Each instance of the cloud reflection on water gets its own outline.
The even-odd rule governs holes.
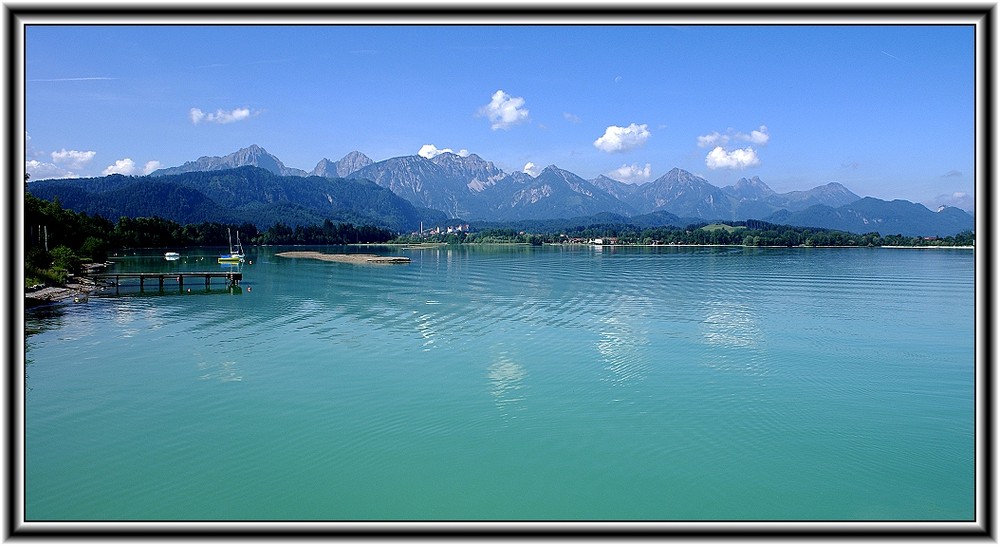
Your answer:
[[[610,372],[609,380],[617,385],[635,381],[643,381],[651,366],[645,348],[650,342],[647,328],[642,325],[644,318],[635,311],[644,304],[645,300],[629,296],[624,296],[613,299],[613,306],[608,314],[600,319],[600,338],[596,346],[605,364],[604,369]]]
[[[522,391],[525,387],[524,380],[528,374],[522,365],[512,360],[506,355],[502,354],[496,358],[487,369],[487,377],[491,384],[491,393],[494,398],[495,403],[504,418],[513,418],[512,412],[523,408],[522,404],[526,397]]]
[[[751,375],[763,375],[767,372],[766,361],[763,357],[764,343],[764,334],[760,326],[760,319],[750,305],[734,301],[719,301],[705,302],[707,316],[700,325],[703,340],[713,349],[706,354],[707,365],[719,369],[745,372]]]

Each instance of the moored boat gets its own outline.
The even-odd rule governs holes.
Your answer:
[[[244,262],[245,256],[242,245],[239,240],[239,234],[237,230],[237,245],[235,251],[232,242],[231,231],[227,229],[229,236],[229,253],[221,255],[218,259],[218,263],[240,263]]]

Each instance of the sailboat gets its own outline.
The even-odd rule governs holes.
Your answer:
[[[232,236],[231,232],[227,227],[227,232],[229,236],[229,253],[221,255],[218,259],[218,263],[222,264],[233,263],[240,263],[244,262],[245,255],[241,244],[239,240],[239,234],[237,230],[237,246],[235,251],[232,244]]]

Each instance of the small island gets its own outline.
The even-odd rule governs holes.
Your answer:
[[[329,254],[313,251],[287,251],[274,254],[280,257],[313,259],[343,263],[364,264],[399,264],[410,263],[410,258],[399,256],[381,256],[370,254]]]

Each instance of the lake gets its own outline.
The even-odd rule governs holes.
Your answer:
[[[241,287],[229,291],[222,282],[186,281],[182,292],[173,281],[110,290],[83,302],[26,310],[25,431],[25,520],[332,520],[967,521],[975,518],[975,284],[974,251],[957,249],[817,249],[452,246],[431,249],[308,247],[328,252],[373,252],[411,257],[406,265],[361,265],[277,257],[280,247],[249,248]],[[117,259],[112,271],[217,271],[215,249],[189,249],[174,263],[157,251]]]

